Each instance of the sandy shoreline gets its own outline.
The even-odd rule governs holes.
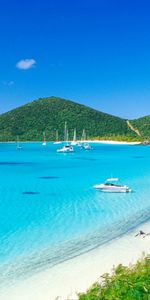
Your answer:
[[[120,141],[106,140],[92,140],[94,141],[90,140],[85,142],[93,143],[97,143],[108,144],[123,145],[138,145],[142,143],[140,142],[134,142]]]
[[[150,232],[150,222],[146,222],[127,234],[93,250],[87,253],[62,263],[50,269],[35,275],[19,283],[12,287],[10,287],[6,290],[0,291],[0,299],[3,300],[55,300],[53,299],[62,300],[71,299],[73,300],[78,299],[77,292],[85,292],[95,281],[99,279],[101,275],[112,270],[112,268],[120,263],[127,265],[136,262],[136,260],[142,257],[142,253],[150,254],[150,236],[143,238],[142,236],[134,237],[141,229],[145,232]]]
[[[86,140],[84,141],[76,141],[79,142],[96,143],[108,144],[123,145],[139,145],[142,143],[140,142],[133,142],[121,141],[105,140]],[[42,141],[20,141],[20,143],[41,143],[42,145]],[[16,141],[9,141],[7,142],[0,142],[0,144],[16,144]],[[47,141],[47,143],[53,143],[56,141]],[[62,143],[65,141],[61,141]],[[68,141],[71,142],[73,141]]]

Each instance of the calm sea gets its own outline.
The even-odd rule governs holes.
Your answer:
[[[150,217],[150,146],[137,146],[93,144],[93,151],[84,151],[76,147],[74,153],[67,154],[57,153],[56,149],[61,146],[48,143],[45,148],[39,143],[24,143],[21,150],[16,150],[16,145],[2,143],[0,147],[0,286],[11,284],[42,270],[51,267],[68,259],[90,250],[124,233]],[[119,177],[122,183],[127,184],[134,192],[123,194],[109,194],[100,192],[93,189],[93,185],[100,183],[110,176]]]

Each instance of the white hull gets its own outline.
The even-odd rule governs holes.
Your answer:
[[[60,141],[56,141],[58,142],[54,142],[53,144],[61,144],[63,142]]]
[[[70,153],[74,152],[74,151],[73,147],[69,145],[65,145],[63,148],[57,149],[57,152],[60,153]]]
[[[114,186],[116,185],[112,186],[108,186],[104,184],[99,184],[101,185],[95,185],[93,186],[94,188],[99,190],[103,192],[118,193],[124,193],[131,192],[131,188],[130,190],[128,186],[116,186],[118,185]]]
[[[92,150],[92,147],[89,145],[84,145],[83,148],[85,150]]]
[[[60,153],[70,153],[74,152],[74,150],[70,150],[58,149],[57,152]]]

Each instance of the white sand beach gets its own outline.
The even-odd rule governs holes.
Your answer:
[[[116,266],[121,263],[125,265],[128,265],[135,262],[142,257],[143,253],[150,254],[150,235],[144,237],[140,236],[134,237],[141,230],[149,234],[150,230],[150,222],[147,222],[130,232],[94,250],[58,265],[48,270],[44,271],[25,280],[12,287],[7,288],[6,290],[0,291],[0,300],[51,300],[58,299],[56,300],[78,299],[77,293],[86,291],[95,281],[99,280],[101,275],[112,270],[113,266]]]
[[[85,141],[83,140],[82,142],[95,143],[108,144],[124,145],[138,145],[142,143],[140,142],[132,142],[122,141],[106,140],[85,140]],[[42,141],[38,140],[40,141],[19,141],[24,144],[27,143],[42,143]],[[0,142],[2,145],[3,143],[10,144],[16,144],[16,142],[14,141],[11,141],[7,142]],[[47,141],[49,144],[49,142],[53,143],[56,141]],[[62,141],[60,142],[65,142],[63,141]],[[73,142],[71,141],[70,141],[68,142]],[[79,141],[77,142],[81,142],[81,141]]]
[[[133,142],[121,141],[107,140],[89,140],[84,142],[92,143],[96,143],[107,144],[122,145],[139,145],[142,143],[140,142]]]

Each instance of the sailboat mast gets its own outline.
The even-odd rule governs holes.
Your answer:
[[[66,135],[66,140],[68,143],[69,137],[68,130],[67,128]]]
[[[45,131],[43,133],[43,141],[46,142],[46,138]]]
[[[82,139],[83,141],[86,140],[86,133],[84,128],[82,134]]]
[[[64,141],[67,141],[67,122],[65,122],[64,135]]]
[[[17,134],[17,148],[21,147],[20,146],[19,141],[19,136]]]
[[[56,130],[56,143],[58,140],[58,130]]]
[[[76,129],[74,129],[74,133],[73,140],[75,143],[76,139]]]
[[[44,130],[43,135],[43,141],[42,146],[46,146],[46,135]]]

